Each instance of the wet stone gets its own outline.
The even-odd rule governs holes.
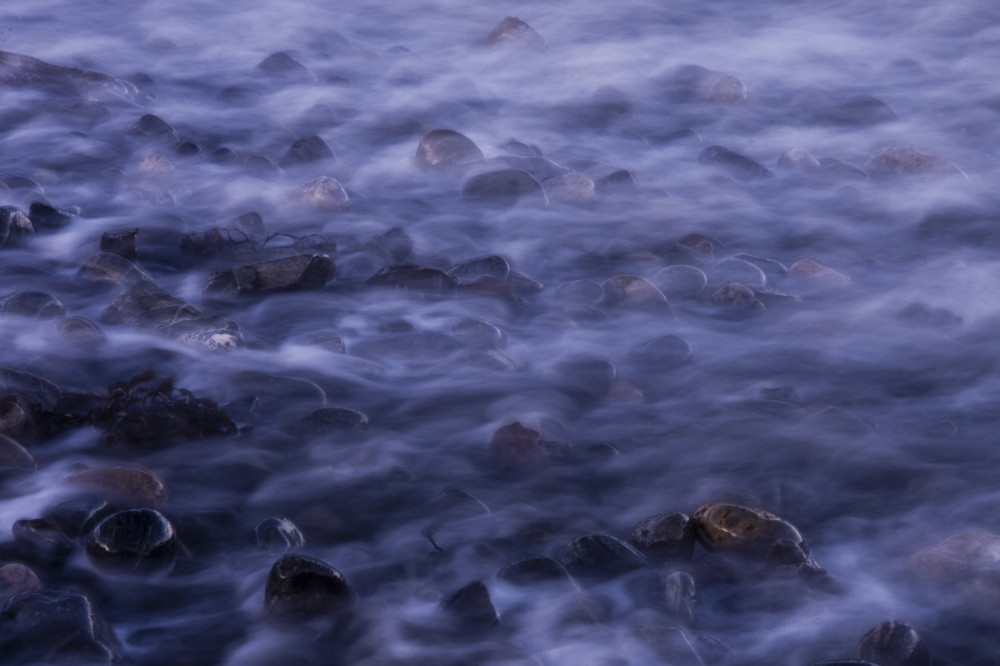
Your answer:
[[[528,172],[517,169],[506,169],[479,174],[468,179],[463,186],[462,194],[465,199],[478,203],[500,206],[512,206],[522,201],[528,201],[541,205],[547,204],[548,200],[540,183]]]
[[[721,287],[712,294],[711,299],[712,302],[736,311],[750,311],[760,308],[753,289],[746,285],[738,282],[733,282]]]
[[[301,189],[301,198],[304,203],[322,210],[333,211],[346,211],[350,206],[348,194],[340,183],[332,177],[326,176],[319,176],[306,182]]]
[[[34,234],[35,230],[29,217],[20,210],[11,206],[0,206],[0,248],[16,246],[24,239]]]
[[[467,630],[472,629],[487,629],[500,625],[500,615],[493,604],[486,586],[480,581],[474,581],[459,590],[442,603],[442,609],[456,620],[460,627]]]
[[[545,557],[533,557],[514,562],[502,568],[497,575],[501,579],[518,586],[532,586],[549,583],[567,583],[572,582],[569,573],[564,566],[555,560]]]
[[[71,541],[58,525],[47,519],[21,519],[14,522],[11,528],[11,532],[14,538],[33,558],[52,566],[61,566],[76,549],[76,544]]]
[[[498,255],[487,255],[469,260],[456,265],[449,269],[448,274],[462,282],[471,281],[481,277],[491,277],[506,280],[510,273],[510,266],[506,259]]]
[[[915,629],[909,625],[898,621],[886,621],[873,628],[860,639],[858,647],[858,658],[883,666],[931,666],[933,661],[929,650]]]
[[[638,191],[639,186],[638,181],[633,172],[625,169],[618,169],[594,181],[594,188],[596,193],[601,194],[615,194],[632,193]]]
[[[395,227],[375,237],[371,243],[387,258],[389,265],[400,265],[409,260],[413,254],[414,246],[412,238],[402,228]]]
[[[629,538],[629,543],[653,561],[683,561],[690,560],[694,549],[695,539],[695,528],[688,516],[682,513],[657,514],[644,519],[635,525]]]
[[[458,281],[453,277],[439,270],[413,265],[402,265],[382,269],[366,281],[366,285],[372,287],[388,287],[403,290],[411,290],[437,292],[452,292],[458,287]]]
[[[757,162],[741,154],[737,153],[719,145],[713,145],[703,149],[699,155],[699,162],[718,167],[735,179],[746,182],[772,177],[772,172]]]
[[[29,208],[28,217],[36,229],[57,229],[65,227],[80,216],[79,210],[73,209],[59,209],[47,204],[39,202],[33,202]]]
[[[33,456],[19,443],[14,439],[3,434],[0,434],[0,470],[19,469],[32,470],[36,469],[36,463]]]
[[[862,169],[847,164],[838,160],[826,158],[820,160],[822,167],[819,173],[826,180],[837,183],[846,182],[866,182],[870,179],[868,173]]]
[[[884,101],[868,96],[860,95],[849,98],[842,102],[830,105],[819,114],[819,121],[837,125],[855,127],[869,127],[888,122],[900,120],[897,115]]]
[[[149,276],[131,261],[118,255],[105,252],[100,252],[88,257],[77,273],[77,279],[82,281],[115,284],[134,284],[143,280],[152,280]]]
[[[176,154],[183,157],[189,157],[197,155],[201,153],[201,147],[194,143],[189,141],[181,141],[176,144],[174,148],[175,155]]]
[[[88,535],[100,520],[102,520],[120,507],[113,507],[104,497],[96,496],[86,496],[63,502],[47,510],[44,517],[52,522],[64,533],[74,539]]]
[[[702,506],[695,511],[691,518],[698,541],[709,550],[714,550],[758,554],[762,555],[776,542],[782,539],[787,539],[793,543],[804,547],[805,542],[802,536],[794,526],[775,515],[762,510],[733,504],[711,503]]]
[[[966,530],[952,535],[915,553],[910,559],[911,566],[922,576],[941,584],[949,586],[966,586],[971,584],[974,591],[978,582],[989,579],[990,574],[1000,567],[1000,535],[980,530]],[[1000,585],[995,591],[1000,596]]]
[[[448,170],[458,168],[468,164],[485,160],[483,153],[468,137],[456,131],[445,129],[435,129],[424,135],[417,148],[416,155],[417,162],[421,167],[436,170]]]
[[[13,314],[41,318],[53,318],[65,314],[65,308],[59,300],[47,293],[27,291],[14,293],[0,299],[0,313]]]
[[[698,297],[707,286],[708,280],[703,270],[693,266],[680,264],[666,267],[656,273],[650,280],[653,285],[660,289],[667,298],[694,299]]]
[[[168,123],[158,116],[151,114],[145,114],[136,121],[129,130],[130,134],[161,140],[168,142],[172,145],[179,141],[179,136],[175,129]]]
[[[606,359],[589,355],[575,355],[559,361],[555,366],[557,377],[556,382],[559,387],[568,394],[576,398],[587,401],[603,398],[608,395],[618,378],[618,374],[616,366]]]
[[[147,508],[123,510],[109,515],[97,524],[87,539],[86,550],[91,560],[96,564],[110,570],[129,572],[153,572],[171,568],[180,548],[175,529],[168,519],[157,511]]]
[[[93,348],[101,345],[106,342],[107,337],[97,324],[89,319],[79,316],[69,316],[61,319],[57,325],[57,330],[64,339],[81,348]]]
[[[749,262],[734,258],[720,261],[711,266],[710,272],[711,282],[714,286],[721,286],[733,282],[739,282],[751,287],[764,287],[767,283],[767,278],[765,274],[760,268]]]
[[[362,431],[368,428],[369,422],[368,417],[360,411],[342,407],[322,407],[308,413],[302,418],[299,429],[305,434],[318,435],[356,431]]]
[[[270,570],[265,587],[264,600],[266,610],[271,616],[305,618],[328,615],[339,615],[351,610],[355,604],[355,595],[348,582],[340,571],[319,559],[302,555],[286,554],[277,560]]]
[[[548,457],[541,435],[538,431],[524,426],[519,421],[500,428],[495,432],[489,444],[489,451],[500,464],[508,468],[529,468],[544,462]]]
[[[206,294],[222,296],[234,296],[244,294],[263,294],[282,291],[320,289],[335,276],[336,270],[333,262],[328,255],[313,254],[289,257],[236,267],[211,276],[205,289]]]
[[[573,173],[570,169],[544,157],[536,156],[508,156],[504,155],[488,160],[478,167],[478,171],[493,171],[507,168],[525,171],[541,182],[546,180]]]
[[[649,647],[661,659],[670,664],[678,666],[700,666],[704,663],[697,651],[690,637],[679,627],[668,624],[657,616],[640,613],[638,618],[634,621],[633,634]]]
[[[135,238],[138,233],[138,229],[120,232],[107,232],[103,233],[100,241],[100,251],[120,256],[130,261],[135,261],[138,257]]]
[[[809,259],[801,259],[792,264],[787,271],[790,276],[804,283],[827,287],[845,287],[851,284],[850,278],[836,270]]]
[[[323,331],[307,335],[303,340],[305,343],[317,346],[337,354],[345,354],[347,350],[346,343],[342,336],[332,331]]]
[[[600,578],[604,579],[611,578],[646,567],[649,563],[641,553],[632,547],[613,537],[605,535],[590,535],[575,539],[564,548],[557,559],[574,577]]]
[[[555,289],[555,296],[562,302],[574,304],[598,304],[605,294],[601,285],[593,280],[584,279],[562,283]]]
[[[122,654],[121,644],[112,629],[87,597],[78,593],[58,590],[34,589],[21,592],[9,598],[0,611],[0,653],[13,663],[27,664],[32,663],[112,664],[118,662]]]
[[[490,46],[515,46],[540,51],[546,50],[547,46],[545,41],[532,27],[518,17],[508,16],[498,23],[484,38],[483,44]]]
[[[500,328],[484,320],[472,317],[466,317],[457,321],[453,326],[452,330],[456,337],[464,343],[477,348],[490,349],[499,349],[505,345],[507,336]]]
[[[317,79],[303,64],[287,53],[279,51],[269,55],[256,66],[254,73],[259,76],[288,83],[312,83]]]
[[[305,543],[304,536],[296,525],[289,518],[279,517],[271,517],[263,520],[256,524],[252,531],[253,542],[257,548],[272,551],[288,551],[303,547]]]
[[[645,310],[670,312],[670,307],[665,295],[650,282],[638,276],[632,275],[618,275],[606,280],[602,286],[604,294],[603,303],[608,306],[617,306]]]
[[[898,178],[957,176],[967,179],[967,175],[953,163],[937,156],[921,152],[907,146],[890,146],[878,150],[871,154],[863,168],[871,178],[876,179],[881,178],[885,179]]]
[[[570,173],[546,179],[541,183],[549,200],[578,205],[586,205],[592,203],[595,197],[595,182],[580,173]]]
[[[324,159],[334,158],[335,156],[327,143],[320,137],[316,135],[312,135],[298,140],[290,146],[283,161],[287,164],[295,164],[311,162]]]
[[[0,566],[0,604],[4,603],[9,598],[24,591],[42,589],[42,584],[35,572],[28,566],[18,563],[8,563]]]
[[[65,478],[64,483],[91,490],[100,494],[123,508],[152,507],[164,504],[167,499],[166,487],[160,479],[152,473],[138,467],[99,467],[76,472]]]
[[[667,87],[670,98],[677,102],[697,102],[724,105],[746,104],[749,100],[749,93],[744,83],[734,76],[695,65],[686,65],[677,69],[668,82]]]

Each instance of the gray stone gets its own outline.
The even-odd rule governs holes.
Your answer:
[[[8,563],[0,566],[0,603],[4,603],[11,597],[24,591],[41,589],[43,586],[36,573],[29,567],[20,563]]]
[[[644,310],[667,312],[671,311],[669,304],[665,295],[650,282],[643,278],[633,275],[619,275],[608,279],[602,285],[604,296],[603,303],[608,306]]]
[[[123,508],[156,507],[167,502],[167,492],[163,481],[149,471],[136,467],[98,467],[75,472],[64,479],[64,483],[73,486],[77,486],[94,492]]]
[[[254,72],[258,76],[286,83],[312,83],[317,79],[303,64],[287,53],[279,51],[271,54],[257,65]]]
[[[703,270],[693,266],[680,264],[672,266],[668,266],[658,271],[650,280],[653,285],[660,289],[667,298],[694,299],[698,297],[707,286],[708,280]]]
[[[291,145],[286,153],[284,160],[285,164],[295,164],[311,162],[324,159],[336,158],[333,152],[328,145],[320,136],[313,135],[297,140]]]
[[[24,239],[34,234],[35,230],[29,217],[20,210],[11,206],[1,206],[0,211],[0,248],[18,245]]]
[[[270,551],[289,551],[304,546],[305,542],[304,536],[297,526],[288,518],[280,517],[272,517],[261,521],[253,528],[252,535],[256,547]]]
[[[19,443],[14,439],[4,434],[0,434],[0,469],[21,469],[34,470],[37,466],[33,456]]]
[[[179,135],[175,129],[168,123],[158,116],[151,114],[145,114],[136,121],[129,130],[129,134],[160,140],[167,142],[171,145],[176,144],[179,140]]]
[[[39,318],[53,318],[65,314],[65,309],[62,303],[50,294],[43,292],[26,291],[14,293],[0,299],[0,313],[13,314]]]
[[[734,76],[695,65],[688,65],[678,68],[667,83],[668,96],[675,102],[719,104],[720,105],[735,105],[744,104],[749,101],[749,93],[744,83]]]
[[[456,592],[443,602],[442,609],[456,620],[460,628],[465,630],[488,629],[500,625],[500,615],[493,604],[486,586],[480,581],[474,581]]]

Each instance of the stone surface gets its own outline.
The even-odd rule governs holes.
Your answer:
[[[789,276],[801,282],[819,286],[836,288],[849,286],[852,282],[848,276],[811,259],[800,259],[791,265],[788,270]]]
[[[495,432],[489,444],[489,451],[501,465],[511,468],[529,468],[542,462],[547,459],[547,453],[539,431],[523,426],[519,421],[500,428]]]
[[[48,293],[32,291],[24,291],[11,294],[0,299],[0,313],[13,314],[41,318],[48,318],[57,317],[65,314],[65,308],[60,301]]]
[[[875,626],[860,639],[858,647],[858,658],[882,666],[931,666],[933,662],[931,653],[915,629],[909,625],[898,621],[887,621]]]
[[[259,76],[273,80],[289,83],[312,83],[317,79],[305,66],[288,53],[280,51],[269,55],[256,66],[254,73]]]
[[[497,575],[501,579],[518,586],[531,586],[555,582],[571,582],[569,573],[564,566],[555,560],[545,557],[533,557],[514,562],[502,568]]]
[[[712,145],[702,150],[699,154],[699,162],[718,167],[737,180],[747,182],[772,177],[773,173],[769,170],[754,160],[720,145]]]
[[[417,147],[416,156],[417,162],[421,167],[434,170],[447,170],[456,169],[472,163],[483,161],[485,158],[481,150],[466,136],[456,131],[447,129],[435,129],[425,134]]]
[[[586,205],[592,203],[595,197],[595,182],[580,173],[569,173],[545,179],[542,183],[543,188],[550,201],[558,201],[578,205]]]
[[[664,597],[667,608],[674,617],[687,626],[693,626],[697,624],[697,588],[694,578],[686,572],[676,571],[665,576],[663,581]]]
[[[646,567],[650,563],[640,552],[622,541],[607,535],[588,535],[573,540],[561,551],[558,560],[573,576],[588,578],[611,578]]]
[[[165,570],[172,567],[180,548],[175,529],[168,519],[154,509],[143,508],[123,510],[109,515],[97,524],[87,539],[86,550],[93,563],[111,570],[140,573]]]
[[[145,114],[136,121],[129,130],[130,134],[164,141],[172,145],[179,141],[179,136],[176,130],[168,123],[158,116],[151,114]]]
[[[209,279],[204,293],[219,296],[233,296],[245,294],[264,294],[282,291],[320,289],[335,276],[336,270],[332,259],[327,254],[308,254],[288,257],[236,267],[214,274]]]
[[[75,472],[64,479],[65,484],[76,486],[96,492],[124,508],[155,507],[167,502],[167,491],[163,481],[147,470],[135,467],[99,467]]]
[[[474,176],[465,182],[462,189],[463,198],[473,202],[501,206],[511,206],[523,201],[541,205],[547,204],[548,200],[540,183],[528,172],[517,169],[504,169],[484,173]]]
[[[402,290],[410,290],[440,292],[452,292],[458,287],[458,281],[448,274],[436,269],[413,265],[402,265],[383,269],[367,280],[365,285],[373,287],[389,287]]]
[[[267,579],[264,596],[265,608],[271,616],[305,618],[328,615],[338,615],[349,611],[355,606],[355,594],[341,572],[321,560],[303,555],[287,554],[278,559],[271,568]]]
[[[442,609],[455,619],[462,629],[487,629],[500,624],[500,615],[493,604],[486,586],[480,581],[474,581],[456,592],[443,602]]]
[[[285,164],[298,164],[311,162],[324,159],[335,158],[334,153],[327,143],[320,137],[316,135],[312,135],[297,140],[291,145],[286,153],[284,160]]]
[[[785,172],[803,175],[815,175],[822,167],[819,161],[801,147],[791,147],[782,152],[777,161],[777,166]]]
[[[327,176],[318,176],[306,182],[301,188],[300,195],[303,202],[321,210],[339,212],[350,208],[349,196],[341,184],[334,178]]]
[[[731,309],[735,311],[750,311],[756,309],[759,304],[753,289],[746,285],[738,282],[732,282],[721,287],[712,294],[711,299],[712,302]]]
[[[682,513],[670,513],[651,516],[642,520],[634,526],[629,539],[629,543],[653,561],[682,561],[691,559],[695,542],[695,528],[688,516]]]
[[[87,259],[78,271],[77,279],[84,282],[131,285],[141,281],[152,282],[151,277],[131,261],[119,255],[106,252],[98,252]]]
[[[604,295],[603,303],[608,306],[631,308],[654,311],[670,312],[670,306],[664,294],[646,279],[633,275],[617,275],[605,281],[602,286]]]
[[[796,544],[804,544],[804,538],[794,526],[774,514],[758,509],[738,505],[721,503],[709,503],[698,508],[691,517],[698,541],[709,550],[714,550],[760,554],[764,554],[771,545],[780,539],[787,539]]]
[[[668,94],[672,100],[679,102],[697,102],[724,105],[735,105],[744,104],[749,101],[749,92],[744,83],[734,76],[695,65],[686,65],[677,69],[670,78],[667,84]]]
[[[118,95],[131,97],[137,93],[135,86],[131,84],[98,72],[55,65],[33,57],[0,50],[0,84],[19,86],[43,86],[55,92],[74,96],[83,95],[94,90],[106,90]]]
[[[650,280],[653,285],[660,289],[667,298],[693,299],[698,297],[707,286],[708,280],[705,272],[694,266],[682,265],[666,266],[657,272]]]
[[[86,596],[68,591],[39,589],[24,591],[9,598],[0,611],[0,653],[12,663],[29,664],[110,664],[118,662],[122,654],[122,647],[115,633]]]
[[[691,362],[693,351],[691,345],[682,337],[672,334],[668,334],[645,341],[630,352],[629,357],[631,361],[659,370],[667,370],[683,366]]]
[[[880,149],[871,154],[863,167],[870,177],[874,179],[909,178],[955,176],[965,179],[969,178],[961,169],[951,162],[937,156],[921,152],[908,146],[888,146]]]
[[[532,27],[518,17],[508,16],[499,22],[483,39],[483,44],[491,46],[516,46],[541,51],[547,50],[547,46],[545,41]]]
[[[100,251],[118,255],[130,261],[135,261],[138,257],[138,252],[136,246],[136,236],[138,233],[138,228],[120,232],[106,232],[102,234],[100,245]]]
[[[11,597],[24,591],[42,589],[42,584],[36,573],[28,566],[18,563],[8,563],[0,566],[0,604],[4,603]]]

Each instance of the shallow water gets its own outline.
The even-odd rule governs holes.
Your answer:
[[[794,523],[841,590],[834,594],[758,571],[734,586],[714,579],[701,545],[688,565],[700,589],[698,623],[683,628],[705,663],[804,664],[855,657],[858,639],[880,621],[898,619],[917,628],[938,663],[997,664],[996,560],[964,570],[959,581],[935,581],[909,559],[919,550],[970,528],[997,534],[996,286],[999,276],[997,213],[1000,12],[987,3],[653,3],[470,3],[254,2],[231,8],[196,2],[79,4],[12,0],[0,10],[1,50],[109,75],[122,84],[0,80],[0,204],[26,211],[36,201],[80,215],[0,250],[0,294],[44,290],[73,314],[98,322],[106,341],[83,347],[59,334],[58,319],[0,313],[0,366],[44,378],[68,393],[102,394],[146,370],[221,406],[241,431],[231,437],[108,448],[98,427],[83,425],[23,439],[38,471],[5,476],[0,509],[4,560],[16,553],[13,521],[40,517],[74,492],[63,479],[80,466],[138,465],[165,481],[169,517],[186,549],[170,573],[127,576],[106,572],[77,548],[60,565],[27,558],[46,587],[87,591],[110,622],[134,663],[474,663],[609,664],[692,663],[692,652],[646,640],[637,626],[678,624],[640,589],[658,568],[586,586],[586,613],[577,591],[521,589],[496,578],[501,566],[529,556],[556,557],[570,540],[590,533],[626,537],[641,518],[721,501],[759,507]],[[463,181],[488,167],[438,174],[419,167],[414,155],[425,132],[440,128],[462,132],[490,158],[534,152],[595,179],[627,168],[638,187],[601,188],[586,206],[558,200],[495,207],[461,197]],[[217,352],[133,322],[110,323],[103,313],[124,288],[80,281],[77,270],[99,248],[102,234],[138,229],[136,264],[167,293],[238,324],[243,344]],[[252,526],[273,515],[287,517],[303,531],[306,553],[339,568],[358,594],[355,624],[332,635],[271,621],[264,611],[264,581],[278,553],[253,546]],[[323,289],[223,298],[203,294],[209,276],[226,268],[305,252],[328,252],[338,273]],[[484,255],[501,255],[520,276],[490,288],[441,292],[366,287],[366,280],[388,265],[406,263],[444,270]],[[703,268],[709,284],[697,297],[612,305],[599,287],[614,276],[635,274],[665,289],[660,270],[679,263]],[[459,639],[441,628],[441,601],[474,580],[484,581],[502,621],[494,631]],[[488,447],[495,430],[515,421],[538,431],[559,454],[505,470]],[[887,146],[906,146],[949,162],[955,171],[879,178],[868,157]],[[749,270],[720,262],[750,254],[774,291],[748,310],[721,305],[711,295]],[[745,104],[709,102],[677,83],[686,64],[737,77],[750,93]],[[521,17],[544,38],[548,49],[481,44],[487,33],[507,15]],[[348,210],[325,210],[302,200],[302,185],[321,174],[338,179],[351,199]],[[327,405],[359,410],[369,421],[361,430],[304,429],[303,416]],[[778,157],[792,146],[855,168],[842,175],[783,170]],[[698,159],[710,145],[722,145],[774,173],[757,179]],[[210,255],[183,251],[183,238],[224,227],[236,246]],[[306,67],[279,81],[254,72],[258,63],[281,50]],[[336,155],[300,163],[285,158],[293,142],[319,135]],[[678,335],[691,346],[691,360],[642,352],[648,340]],[[504,336],[486,344],[454,329],[467,316],[493,323]],[[154,139],[129,132],[143,114],[156,114],[177,134]],[[379,251],[375,238],[397,227],[412,241],[412,253]],[[232,220],[254,210],[263,218],[264,234],[233,231]],[[810,277],[782,271],[805,258],[837,271]],[[728,644],[729,661],[714,661],[700,636]],[[347,353],[314,342],[319,332],[341,336]],[[196,154],[178,153],[179,140],[198,146]]]

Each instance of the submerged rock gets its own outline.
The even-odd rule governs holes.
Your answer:
[[[13,314],[41,318],[53,318],[65,314],[65,309],[62,303],[50,294],[43,292],[26,291],[11,294],[0,299],[0,313]]]
[[[545,557],[534,557],[511,563],[500,570],[497,575],[501,579],[518,586],[533,586],[552,582],[571,583],[571,576],[564,566],[555,560]]]
[[[921,152],[908,146],[891,146],[874,151],[863,167],[871,178],[900,178],[957,176],[968,180],[967,175],[953,163],[937,156]]]
[[[442,603],[442,609],[456,620],[460,628],[466,630],[487,629],[500,624],[500,615],[493,604],[486,586],[480,581],[474,581],[459,590]]]
[[[498,23],[484,38],[483,44],[491,46],[505,46],[512,45],[542,51],[547,49],[546,42],[532,27],[518,17],[508,16]]]
[[[278,559],[271,568],[267,580],[264,595],[265,608],[270,615],[278,617],[306,618],[329,615],[339,615],[351,610],[355,604],[354,592],[342,573],[325,562],[308,556],[293,554],[287,554]]]
[[[634,548],[613,537],[605,535],[590,535],[576,538],[562,550],[559,556],[559,562],[573,575],[577,577],[611,578],[649,566],[648,560]]]
[[[604,296],[603,303],[609,306],[631,308],[643,310],[658,311],[669,313],[671,309],[665,295],[651,283],[643,278],[633,275],[617,275],[605,281],[602,286]]]
[[[336,270],[333,262],[328,255],[313,254],[289,257],[236,267],[215,274],[211,276],[205,289],[206,294],[225,296],[232,296],[244,294],[264,294],[281,291],[316,289],[321,289],[335,276]]]
[[[932,666],[933,660],[929,650],[915,629],[909,625],[898,621],[886,621],[873,628],[860,639],[858,647],[858,655],[860,659],[882,666]]]
[[[695,528],[688,516],[682,513],[657,514],[644,519],[635,525],[629,538],[629,543],[654,561],[690,560],[695,544]]]
[[[687,65],[679,68],[674,72],[667,84],[668,94],[674,102],[697,102],[724,105],[735,105],[748,103],[749,93],[744,83],[734,76],[695,65]]]
[[[173,525],[160,512],[147,508],[123,510],[112,514],[98,523],[89,536],[86,544],[87,552],[93,562],[109,569],[131,572],[145,572],[165,570],[172,567],[180,547]]]
[[[254,73],[259,76],[286,83],[312,83],[317,79],[304,65],[286,52],[280,51],[269,55],[255,67]]]
[[[0,85],[44,87],[58,93],[78,95],[97,89],[103,89],[120,96],[131,97],[138,92],[134,85],[98,72],[54,65],[33,57],[0,50]]]
[[[523,426],[519,421],[500,428],[495,432],[489,444],[489,450],[499,463],[506,467],[513,468],[529,468],[546,460],[548,456],[539,431]]]
[[[11,206],[0,206],[0,248],[15,246],[24,239],[34,234],[35,230],[29,217],[20,210]]]
[[[767,178],[773,176],[772,172],[757,162],[745,156],[720,145],[712,145],[702,150],[698,157],[700,162],[721,168],[732,177],[745,182]]]
[[[152,507],[164,504],[167,499],[167,492],[162,480],[147,470],[135,467],[99,467],[75,472],[64,479],[66,484],[93,490],[122,507]]]
[[[518,169],[505,169],[480,174],[472,177],[463,184],[462,194],[465,199],[478,203],[502,206],[511,206],[523,201],[546,205],[548,200],[541,184],[528,172]]]
[[[179,135],[175,129],[168,123],[158,116],[151,114],[145,114],[136,121],[129,130],[129,134],[166,141],[171,145],[176,144],[179,140]]]
[[[694,513],[691,518],[698,541],[708,549],[726,551],[762,554],[778,540],[787,539],[797,544],[805,544],[804,538],[794,526],[774,514],[762,510],[732,504],[710,503],[699,507]]]
[[[485,160],[483,153],[468,137],[456,131],[447,129],[435,129],[424,135],[417,148],[416,155],[417,163],[422,167],[435,170],[447,170],[459,168],[468,164]]]
[[[23,469],[32,470],[36,469],[36,463],[33,456],[19,443],[14,439],[3,434],[0,434],[0,470],[5,469]]]
[[[24,591],[42,589],[42,584],[36,573],[28,566],[18,563],[10,563],[0,566],[0,604],[4,603],[11,597]]]
[[[320,137],[316,135],[312,135],[300,139],[294,142],[289,148],[283,161],[287,164],[294,164],[311,162],[324,159],[334,158],[335,156],[327,143]]]
[[[252,530],[253,541],[257,548],[273,551],[287,551],[302,547],[306,543],[303,534],[293,522],[287,518],[279,518],[273,517],[260,521]]]
[[[347,192],[337,180],[328,176],[318,176],[308,181],[302,186],[300,194],[303,202],[316,208],[329,211],[345,211],[351,206]]]

